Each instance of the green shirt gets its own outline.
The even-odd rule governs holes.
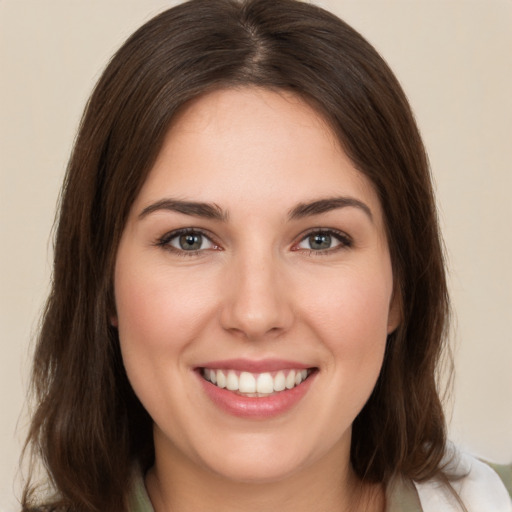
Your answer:
[[[512,464],[506,465],[501,465],[490,463],[486,463],[491,467],[492,467],[499,476],[503,482],[511,497],[512,497]]]

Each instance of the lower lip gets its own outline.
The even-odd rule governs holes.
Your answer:
[[[205,379],[197,372],[199,378],[205,392],[215,405],[224,411],[232,415],[244,418],[259,419],[257,418],[265,419],[274,417],[282,414],[294,407],[305,396],[318,372],[314,371],[307,379],[297,386],[289,390],[285,390],[266,397],[247,397],[236,394],[226,389],[220,388]]]

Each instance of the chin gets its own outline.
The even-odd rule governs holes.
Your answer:
[[[285,480],[290,477],[299,472],[302,467],[307,466],[304,462],[284,458],[280,452],[271,458],[261,459],[254,459],[250,460],[245,457],[226,457],[221,464],[209,466],[210,470],[217,474],[220,477],[227,480],[244,484],[270,484],[279,482]]]
[[[337,442],[328,435],[324,435],[324,443],[311,443],[306,431],[297,429],[293,432],[282,432],[278,435],[277,428],[264,432],[253,432],[221,439],[201,454],[197,454],[201,460],[200,464],[221,478],[229,481],[250,484],[267,484],[276,483],[299,475],[304,472],[310,474],[310,470],[317,466],[322,466],[325,461],[330,465],[334,459],[340,459],[342,450],[344,456],[346,452],[347,439],[343,438]],[[297,434],[302,431],[302,435]]]

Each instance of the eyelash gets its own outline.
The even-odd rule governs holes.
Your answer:
[[[340,242],[337,246],[321,250],[306,249],[296,248],[291,250],[299,251],[300,250],[305,252],[309,256],[320,256],[337,252],[346,249],[353,247],[353,241],[346,233],[331,228],[329,229],[315,229],[308,232],[301,236],[300,240],[294,244],[294,247],[311,237],[317,235],[326,235],[331,237]]]
[[[198,228],[185,228],[172,231],[165,234],[156,241],[155,245],[174,254],[185,257],[196,256],[205,251],[207,249],[189,250],[189,251],[173,247],[170,243],[172,240],[184,235],[199,235],[206,239],[213,245],[215,250],[219,250],[220,248],[217,243],[213,240],[211,235],[203,230]]]
[[[298,242],[294,243],[292,247],[292,251],[301,251],[305,253],[309,256],[321,256],[327,254],[331,254],[338,251],[352,247],[353,243],[351,239],[346,233],[332,229],[315,229],[302,235]],[[211,235],[203,230],[196,228],[185,228],[169,232],[156,240],[155,245],[175,254],[181,256],[196,256],[208,249],[189,250],[191,251],[176,248],[170,244],[171,241],[183,235],[200,235],[209,241],[214,246],[213,250],[221,250],[220,246],[212,239]],[[339,242],[337,246],[321,250],[299,248],[298,245],[311,237],[316,235],[330,236]]]

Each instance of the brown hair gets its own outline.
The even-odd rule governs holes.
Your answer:
[[[131,469],[135,461],[147,468],[153,463],[152,420],[135,396],[124,372],[116,330],[108,322],[114,310],[112,278],[118,244],[131,206],[153,164],[174,114],[189,100],[213,89],[248,85],[292,91],[313,104],[329,123],[356,167],[372,181],[382,203],[402,320],[398,329],[389,336],[383,368],[373,393],[354,423],[351,455],[352,465],[361,479],[386,483],[396,473],[419,480],[442,474],[441,461],[445,451],[445,422],[434,377],[443,344],[449,308],[442,251],[427,158],[410,108],[398,81],[372,46],[347,24],[319,7],[293,0],[192,0],[162,13],[141,27],[117,52],[102,75],[87,105],[65,177],[56,234],[52,290],[45,309],[33,365],[33,384],[36,406],[27,443],[43,462],[56,493],[39,510],[94,511],[124,511]],[[34,490],[29,482],[23,498],[23,510],[34,510]]]

